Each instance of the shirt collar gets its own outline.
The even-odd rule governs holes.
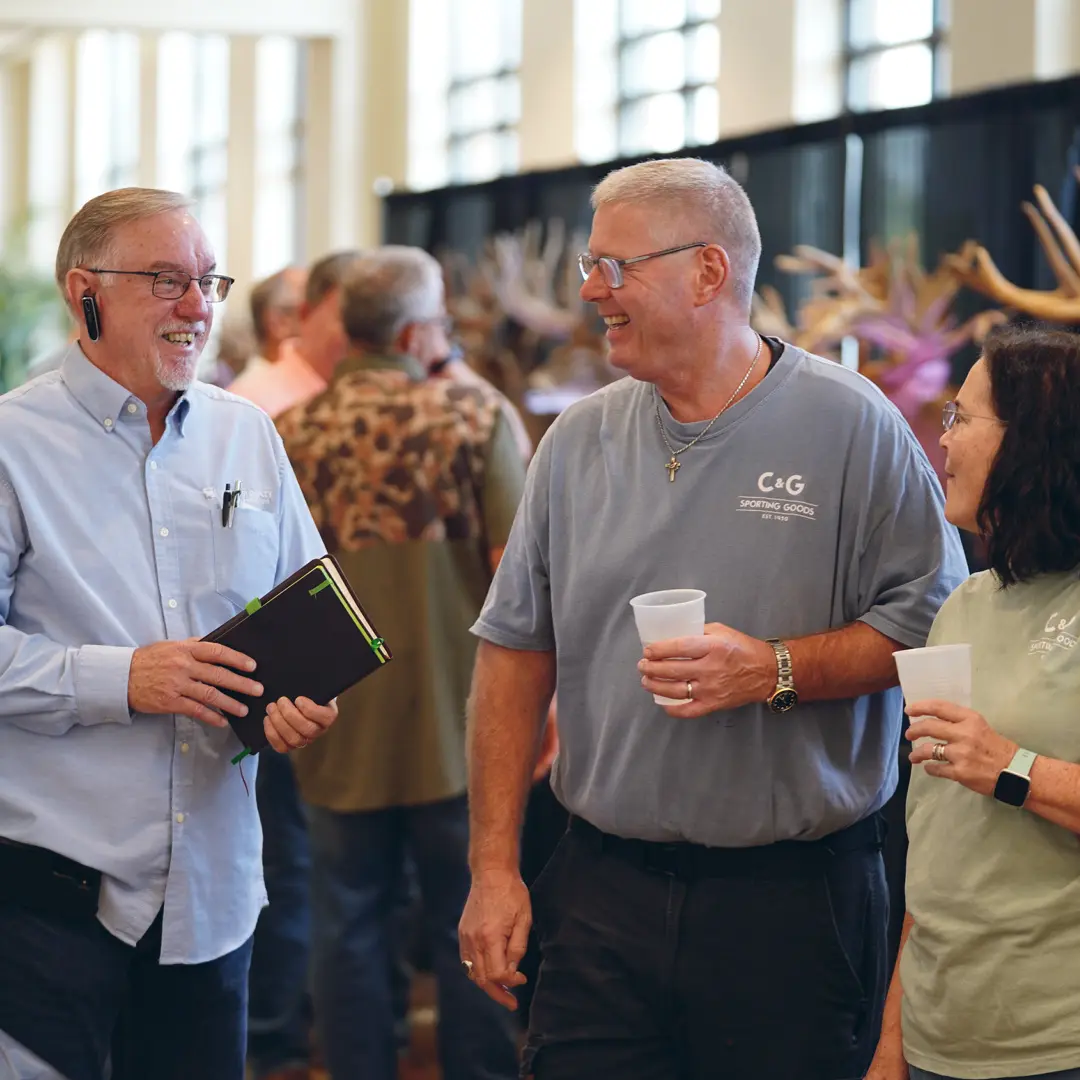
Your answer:
[[[354,371],[393,370],[406,374],[413,382],[421,382],[427,379],[428,373],[422,363],[412,355],[394,353],[380,354],[352,353],[337,368],[336,375]]]
[[[62,378],[75,399],[107,433],[114,432],[118,423],[138,417],[145,418],[145,404],[94,364],[86,357],[78,343],[73,343],[67,352],[61,366]],[[178,434],[183,435],[184,424],[190,409],[190,401],[187,392],[181,395],[168,414],[167,422],[175,425]]]

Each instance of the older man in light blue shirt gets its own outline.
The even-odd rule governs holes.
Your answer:
[[[197,640],[324,550],[273,425],[261,410],[223,391],[191,380],[218,301],[232,282],[216,273],[210,248],[182,196],[128,188],[93,199],[70,223],[57,258],[57,278],[83,331],[59,368],[0,398],[0,877],[43,850],[101,874],[98,914],[61,916],[0,884],[0,1030],[73,1080],[101,1080],[115,1022],[129,1000],[124,1044],[112,1047],[114,1076],[240,1080],[243,1070],[245,983],[251,936],[264,899],[258,810],[239,769],[229,763],[241,746],[222,714],[246,711],[228,692],[262,693],[248,657]],[[301,699],[270,706],[264,727],[275,751],[303,745],[331,724],[337,709]],[[228,528],[222,522],[224,484],[240,480],[244,494]]]

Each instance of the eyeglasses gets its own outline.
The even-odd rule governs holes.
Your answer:
[[[581,253],[578,257],[578,264],[583,280],[587,280],[594,268],[599,267],[607,286],[612,289],[621,288],[624,284],[622,268],[626,266],[690,249],[710,246],[705,242],[694,242],[625,259],[618,259],[606,256],[595,257],[588,253]]]
[[[95,268],[85,268],[90,272],[101,274],[117,274],[149,277],[153,279],[152,294],[163,299],[179,299],[185,295],[192,281],[197,281],[199,289],[204,299],[209,303],[218,303],[226,299],[234,282],[231,277],[214,274],[207,274],[197,278],[183,271],[166,270],[160,271],[130,271]]]
[[[945,431],[951,431],[958,420],[979,419],[986,419],[994,423],[1003,424],[999,418],[967,413],[961,410],[955,400],[945,402],[942,413],[942,424]]]

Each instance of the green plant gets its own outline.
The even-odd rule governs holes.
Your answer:
[[[20,384],[23,380],[34,349],[35,340],[42,329],[58,321],[61,307],[55,284],[46,277],[15,266],[0,264],[0,392],[4,392]]]
[[[22,219],[11,223],[0,245],[0,393],[12,389],[25,379],[28,365],[34,356],[52,337],[61,338],[66,329],[67,318],[55,284],[47,274],[32,269],[26,257],[28,229],[28,220]]]

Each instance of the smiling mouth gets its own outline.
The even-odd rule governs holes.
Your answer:
[[[175,344],[193,344],[196,337],[195,333],[191,332],[168,332],[162,335],[169,342]]]
[[[631,321],[629,317],[625,315],[612,315],[610,316],[604,316],[604,321],[608,329],[617,329],[627,325]]]

